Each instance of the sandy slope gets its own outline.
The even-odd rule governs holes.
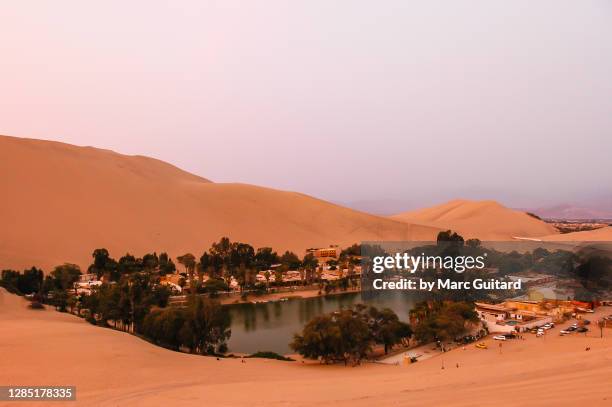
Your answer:
[[[544,236],[540,238],[545,241],[576,242],[576,241],[583,242],[590,242],[601,241],[612,242],[612,226],[603,228],[587,231],[576,232],[564,234],[559,234]]]
[[[244,365],[238,360],[223,360],[171,352],[124,333],[92,326],[75,317],[50,311],[33,311],[25,308],[25,301],[0,290],[0,383],[15,385],[77,385],[78,405],[126,405],[149,406],[163,405],[268,406],[298,406],[321,405],[348,406],[393,405],[418,406],[562,406],[579,405],[600,406],[609,405],[612,397],[612,333],[601,339],[594,333],[587,336],[558,337],[556,328],[543,339],[537,339],[530,335],[525,341],[504,342],[501,355],[496,343],[489,341],[490,349],[483,351],[467,346],[410,366],[368,365],[356,368],[249,359]],[[599,312],[612,313],[609,307]]]
[[[47,268],[65,262],[73,262],[83,265],[90,264],[90,253],[97,247],[106,247],[116,258],[128,251],[139,256],[149,251],[168,251],[174,257],[189,251],[199,255],[222,236],[248,242],[255,246],[271,246],[278,250],[290,249],[300,254],[308,247],[333,244],[348,245],[361,240],[433,240],[437,234],[436,228],[408,224],[351,210],[301,194],[239,184],[218,184],[188,173],[161,161],[141,156],[126,156],[109,151],[54,142],[0,136],[0,188],[3,197],[0,202],[0,267],[20,268],[35,265]]]
[[[511,240],[515,237],[534,237],[556,233],[556,229],[552,226],[530,216],[525,213],[507,208],[494,201],[482,201],[454,200],[447,203],[424,209],[402,213],[391,217],[393,219],[408,222],[419,223],[441,228],[455,230],[468,239],[474,237],[483,240]]]

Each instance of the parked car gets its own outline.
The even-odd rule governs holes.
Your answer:
[[[497,335],[492,338],[495,340],[505,341],[506,339],[506,337],[502,335]]]
[[[476,337],[471,335],[468,335],[463,337],[457,338],[456,337],[455,342],[466,344],[473,342],[477,339]]]
[[[544,331],[538,331],[536,335],[536,337],[539,337],[544,335]]]
[[[563,335],[571,334],[571,331],[565,330],[561,330],[560,333],[560,335],[564,336]]]
[[[589,329],[585,327],[581,327],[577,329],[577,332],[582,333],[589,331],[587,330]]]

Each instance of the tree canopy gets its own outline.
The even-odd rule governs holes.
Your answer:
[[[475,324],[478,323],[479,319],[472,303],[460,302],[450,302],[433,301],[419,303],[410,311],[411,320],[413,321],[415,337],[422,342],[430,342],[436,340],[450,340],[463,335]]]
[[[360,304],[352,308],[317,316],[307,323],[300,334],[296,334],[293,341],[290,345],[294,350],[306,358],[319,359],[325,363],[340,361],[347,363],[351,361],[358,361],[365,357],[375,344],[383,344],[386,352],[394,345],[411,336],[412,332],[408,324],[401,322],[395,313],[389,309],[380,310]]]

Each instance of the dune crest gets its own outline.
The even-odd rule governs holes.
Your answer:
[[[188,252],[199,255],[222,236],[250,243],[256,247],[271,246],[277,251],[292,250],[301,255],[306,248],[333,244],[348,245],[363,240],[434,240],[439,230],[434,227],[409,224],[352,210],[298,193],[281,191],[251,185],[214,183],[159,160],[140,156],[127,156],[110,151],[55,142],[0,136],[0,190],[4,191],[0,205],[0,268],[19,268],[35,265],[48,271],[50,267],[70,261],[84,267],[90,263],[92,250],[105,246],[115,258],[129,252],[138,256],[151,251],[166,251],[175,256]]]
[[[523,212],[507,208],[495,201],[487,200],[482,201],[454,200],[443,204],[432,207],[414,211],[405,212],[391,217],[393,219],[406,222],[418,223],[444,229],[450,229],[458,232],[466,238],[477,238],[483,240],[511,240],[517,237],[535,237],[554,234],[558,231],[552,226]]]

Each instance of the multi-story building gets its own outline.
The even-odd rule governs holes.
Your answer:
[[[315,257],[320,258],[338,258],[340,253],[339,247],[336,245],[332,246],[330,246],[326,248],[311,248],[306,250],[306,253],[310,253],[314,255]]]

